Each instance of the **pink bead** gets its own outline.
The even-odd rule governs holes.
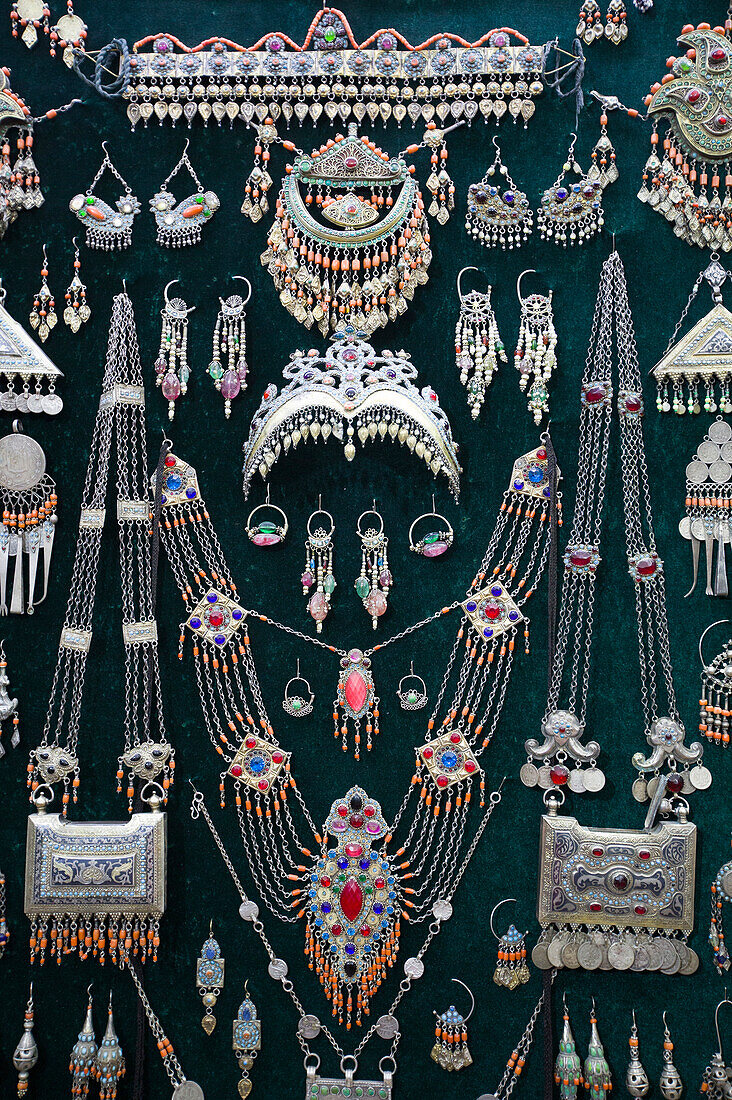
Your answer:
[[[321,592],[315,592],[308,603],[308,610],[312,617],[316,621],[323,621],[326,617],[328,613],[328,603],[325,594]]]
[[[164,397],[168,400],[175,400],[179,397],[181,392],[179,379],[173,372],[166,374],[162,384],[162,392]]]
[[[282,541],[278,534],[259,532],[252,536],[252,542],[256,545],[262,547],[269,547],[277,545]]]
[[[223,376],[221,384],[221,392],[223,397],[230,400],[234,398],[239,394],[241,387],[241,382],[237,373],[232,370],[227,370]]]
[[[387,609],[387,602],[385,594],[377,589],[373,589],[364,602],[365,608],[372,617],[379,617],[385,613]]]
[[[448,548],[447,542],[440,540],[427,546],[426,546],[423,552],[423,556],[429,558],[434,558],[440,556],[446,552]]]

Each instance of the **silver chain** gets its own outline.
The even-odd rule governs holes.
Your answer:
[[[172,1084],[176,1088],[186,1080],[181,1066],[171,1046],[169,1052],[163,1055],[164,1044],[170,1044],[160,1022],[151,1005],[134,967],[126,954],[122,953],[119,966],[127,968],[131,976],[144,1010],[151,1031],[157,1042],[162,1055],[164,1068]]]

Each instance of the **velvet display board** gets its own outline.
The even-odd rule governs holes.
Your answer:
[[[21,217],[0,244],[0,271],[10,313],[26,325],[46,241],[52,290],[60,312],[72,269],[72,236],[84,237],[67,204],[89,185],[102,158],[101,140],[142,204],[129,250],[117,255],[81,249],[92,319],[76,337],[60,323],[44,347],[63,371],[64,412],[56,419],[25,416],[25,430],[42,444],[58,486],[59,522],[49,595],[33,616],[2,621],[13,694],[20,698],[22,744],[0,761],[0,863],[6,875],[11,943],[0,965],[3,1017],[0,1039],[0,1097],[16,1095],[12,1058],[32,977],[40,1061],[32,1076],[29,1097],[50,1100],[69,1094],[68,1057],[83,1019],[87,984],[94,982],[97,1030],[102,1032],[109,989],[113,989],[116,1024],[131,1068],[134,1059],[136,1000],[128,974],[71,959],[30,968],[23,905],[27,751],[40,740],[69,587],[83,478],[102,379],[112,298],[126,282],[135,310],[148,391],[149,461],[154,464],[163,430],[194,468],[244,604],[313,635],[300,583],[306,522],[319,499],[335,518],[336,592],[322,638],[339,646],[368,648],[463,595],[487,544],[515,458],[538,443],[512,361],[520,314],[515,279],[527,267],[524,292],[553,288],[559,367],[551,386],[552,434],[563,476],[566,540],[575,488],[579,390],[600,271],[614,237],[626,268],[646,391],[645,432],[658,545],[666,566],[672,653],[678,698],[690,741],[696,732],[699,691],[698,637],[707,624],[729,615],[729,601],[707,599],[701,583],[690,599],[691,553],[677,532],[685,497],[684,470],[712,417],[660,416],[648,372],[663,352],[706,255],[676,240],[668,223],[636,199],[651,132],[645,122],[615,112],[609,119],[621,180],[605,192],[606,224],[602,235],[580,248],[562,249],[533,235],[520,251],[484,250],[464,233],[466,191],[493,159],[494,126],[477,121],[451,135],[449,168],[456,182],[456,212],[447,227],[432,226],[433,264],[407,313],[374,336],[375,347],[406,350],[449,414],[464,470],[459,506],[406,449],[375,442],[347,463],[337,442],[303,446],[277,464],[271,477],[272,502],[286,510],[291,528],[285,547],[269,552],[252,547],[243,531],[250,509],[265,499],[258,477],[246,503],[241,492],[241,448],[260,398],[296,348],[325,347],[284,311],[260,259],[268,221],[253,225],[239,213],[255,137],[243,124],[129,127],[123,101],[103,99],[48,54],[45,40],[31,53],[11,37],[6,10],[0,23],[1,61],[36,115],[80,95],[85,104],[38,125],[35,148],[46,204]],[[218,760],[203,723],[189,646],[182,663],[177,656],[181,602],[164,557],[161,561],[158,615],[166,724],[177,754],[177,778],[169,805],[169,909],[162,923],[159,963],[146,969],[146,989],[187,1075],[201,1083],[208,1098],[234,1097],[239,1074],[231,1048],[231,1022],[248,986],[262,1022],[263,1045],[252,1072],[255,1097],[304,1097],[305,1080],[292,1002],[269,977],[261,942],[238,915],[238,896],[203,822],[191,822],[189,776],[202,788],[245,888],[253,893],[233,807],[218,810]],[[497,918],[500,931],[512,918],[534,944],[540,794],[519,782],[525,737],[537,735],[546,697],[546,578],[530,604],[531,654],[518,653],[498,732],[484,759],[491,790],[506,776],[503,795],[454,899],[454,915],[425,956],[425,973],[397,1008],[401,1032],[395,1098],[470,1100],[494,1088],[541,992],[540,975],[513,993],[492,983],[496,952],[488,915],[500,898],[517,898]],[[323,822],[333,800],[358,781],[392,818],[407,790],[426,718],[400,710],[395,689],[412,662],[434,700],[458,624],[453,614],[391,646],[373,661],[383,730],[371,753],[357,763],[333,741],[331,712],[338,674],[337,657],[255,621],[250,632],[266,703],[315,822]],[[693,978],[647,974],[562,972],[557,979],[555,1017],[566,989],[580,1054],[586,1054],[592,996],[618,1093],[623,1094],[631,1009],[636,1008],[646,1068],[659,1079],[665,1009],[676,1046],[674,1058],[692,1095],[714,1046],[713,1012],[724,991],[707,943],[710,881],[730,852],[730,753],[709,747],[712,789],[693,797],[692,815],[699,827],[696,929],[691,942],[702,961]],[[598,581],[587,735],[599,740],[608,783],[602,794],[570,799],[569,810],[589,825],[638,827],[646,812],[631,797],[632,754],[644,748],[633,591],[625,555],[616,423],[610,459],[602,567]],[[127,815],[114,778],[123,740],[120,605],[114,510],[110,500],[80,736],[82,783],[74,817],[115,820]],[[301,0],[125,3],[77,0],[94,50],[116,36],[132,41],[165,30],[191,45],[216,35],[248,43],[275,29],[301,42],[317,7]],[[721,0],[659,0],[645,17],[629,4],[627,43],[589,47],[576,153],[584,167],[597,137],[599,109],[588,93],[594,87],[638,108],[650,84],[661,78],[683,23],[725,19]],[[353,0],[346,13],[358,39],[391,25],[415,43],[443,30],[474,40],[493,26],[512,25],[538,45],[556,36],[570,49],[579,5],[575,0],[475,4],[466,0]],[[474,285],[492,282],[498,326],[510,358],[493,380],[480,420],[472,421],[454,363],[455,275],[467,264],[481,268]],[[575,122],[573,102],[546,90],[527,129],[504,120],[498,131],[505,163],[534,206],[560,171]],[[177,162],[188,136],[191,160],[205,187],[217,191],[222,206],[193,249],[159,248],[147,201]],[[225,421],[221,398],[205,372],[220,298],[235,292],[238,273],[254,284],[247,320],[249,387]],[[189,306],[191,382],[171,427],[154,378],[163,287],[173,278]],[[390,607],[375,636],[352,584],[361,566],[355,521],[374,499],[384,517],[394,581]],[[453,976],[472,987],[477,1005],[469,1026],[473,1067],[449,1076],[430,1061],[435,1011],[469,1007]],[[267,932],[307,1011],[330,1020],[328,1005],[303,953],[303,927],[281,924],[262,906]],[[226,984],[215,1010],[219,1025],[210,1039],[203,1033],[194,964],[211,921],[226,960]],[[407,552],[411,519],[430,509],[432,492],[456,531],[453,552],[433,562]],[[280,699],[298,660],[316,695],[315,714],[299,722],[285,714]],[[395,969],[374,1000],[371,1020],[389,1008],[405,959],[422,944],[422,933],[406,928]],[[393,153],[420,139],[422,131],[392,124],[372,130],[376,143]],[[158,1100],[171,1092],[148,1031],[147,1098]],[[542,1044],[540,1029],[517,1095],[541,1095]],[[308,150],[333,132],[327,125],[294,127],[289,137]],[[373,1077],[387,1044],[373,1037],[360,1068]],[[326,1074],[339,1070],[325,1041],[316,1044]],[[288,154],[273,146],[272,176],[281,177]],[[423,183],[430,167],[424,150],[413,158]],[[711,308],[705,288],[688,321]],[[107,176],[99,193],[113,199],[116,186]],[[131,1070],[119,1096],[131,1096]],[[709,651],[725,639],[719,627]]]

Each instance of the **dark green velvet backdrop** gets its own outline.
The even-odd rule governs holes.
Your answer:
[[[240,491],[240,448],[259,396],[295,347],[323,345],[285,313],[258,261],[266,227],[250,225],[238,212],[254,141],[245,128],[194,127],[190,155],[205,185],[218,191],[223,205],[196,249],[158,249],[146,201],[179,157],[187,130],[154,125],[130,135],[122,103],[99,99],[39,46],[32,55],[12,39],[5,18],[0,22],[1,62],[12,66],[14,87],[39,112],[82,93],[86,105],[38,127],[36,148],[47,204],[15,225],[2,243],[0,270],[12,315],[25,322],[39,275],[42,242],[48,242],[51,286],[60,304],[70,275],[75,224],[66,204],[95,175],[102,139],[143,204],[130,251],[117,255],[81,251],[93,320],[75,338],[60,323],[45,347],[63,370],[66,408],[58,420],[26,417],[26,429],[43,444],[59,488],[60,518],[51,592],[34,617],[3,623],[13,688],[21,700],[23,748],[1,761],[0,860],[6,873],[13,942],[0,967],[4,1006],[0,1054],[0,1095],[14,1095],[11,1055],[20,1032],[29,976],[22,902],[26,752],[40,737],[69,583],[82,480],[101,381],[111,300],[126,276],[136,313],[147,378],[151,459],[167,421],[164,403],[152,384],[162,286],[175,277],[187,302],[198,306],[189,330],[193,382],[170,431],[177,451],[196,465],[213,519],[246,603],[308,630],[299,580],[305,522],[319,494],[336,519],[338,588],[324,636],[343,646],[372,644],[371,629],[351,586],[359,561],[354,522],[375,494],[385,519],[396,586],[381,637],[401,629],[463,591],[486,544],[514,458],[537,440],[511,362],[496,376],[481,420],[471,421],[454,368],[455,276],[462,265],[477,264],[491,280],[499,326],[510,355],[517,332],[516,276],[524,267],[536,267],[540,285],[554,288],[559,365],[551,396],[554,440],[564,474],[568,512],[574,495],[579,384],[599,272],[614,233],[627,270],[644,377],[664,348],[705,256],[676,241],[668,224],[634,199],[649,142],[645,124],[615,115],[610,120],[622,180],[606,193],[606,233],[583,248],[563,251],[534,237],[519,253],[486,252],[464,236],[464,193],[492,159],[492,128],[479,123],[452,136],[450,166],[457,183],[458,213],[446,228],[433,230],[435,262],[407,314],[375,339],[378,347],[406,348],[449,412],[465,470],[459,509],[439,484],[436,498],[456,529],[453,554],[434,564],[407,554],[408,524],[428,506],[433,486],[423,467],[393,446],[372,447],[347,466],[337,446],[304,448],[274,471],[272,496],[288,513],[292,534],[275,555],[255,550],[242,533],[248,510]],[[176,660],[179,596],[163,566],[159,618],[168,726],[178,754],[178,781],[170,804],[169,911],[164,920],[159,965],[148,973],[148,991],[189,1075],[201,1081],[209,1098],[234,1096],[238,1074],[228,1038],[246,977],[263,1022],[264,1043],[253,1073],[256,1096],[297,1098],[304,1084],[292,1005],[267,976],[260,944],[237,916],[237,896],[203,824],[190,822],[187,776],[195,777],[215,808],[217,764],[204,731],[191,663]],[[545,588],[533,603],[532,655],[518,657],[498,736],[485,761],[493,782],[506,773],[511,780],[456,898],[455,917],[427,954],[425,977],[402,1003],[398,1097],[473,1098],[493,1088],[540,992],[538,976],[514,994],[497,989],[490,980],[495,957],[487,916],[500,897],[517,896],[516,921],[536,935],[534,908],[540,796],[517,781],[524,737],[536,731],[545,698]],[[370,758],[357,764],[333,745],[330,714],[337,670],[334,659],[258,624],[252,634],[265,696],[315,818],[321,821],[334,797],[358,780],[381,800],[388,818],[396,810],[411,775],[413,746],[422,738],[423,717],[401,713],[394,692],[411,659],[435,694],[455,625],[455,620],[438,624],[376,657],[375,671],[382,700],[382,735]],[[708,749],[715,786],[694,798],[693,815],[700,827],[697,931],[692,942],[703,960],[697,976],[561,974],[556,990],[568,989],[580,1051],[586,1051],[590,997],[596,996],[601,1032],[622,1094],[631,1006],[636,1005],[647,1067],[656,1079],[661,1069],[662,1009],[668,1010],[680,1068],[692,1093],[713,1046],[712,1013],[722,991],[706,942],[709,881],[729,852],[729,754]],[[610,826],[637,825],[645,812],[631,798],[631,753],[643,747],[632,595],[625,564],[617,455],[612,456],[588,729],[602,744],[608,787],[572,806],[583,821]],[[690,735],[697,725],[699,632],[729,607],[698,592],[686,602],[691,556],[676,532],[684,495],[683,470],[710,418],[660,418],[648,382],[646,432],[659,545],[667,565],[672,645],[682,710]],[[113,786],[122,735],[118,573],[109,530],[82,728],[83,783],[80,816],[115,818],[126,812]],[[91,25],[89,45],[166,30],[192,44],[214,33],[246,41],[278,28],[301,40],[316,8],[299,0],[138,5],[78,0]],[[30,1095],[48,1100],[68,1094],[67,1057],[81,1022],[87,983],[96,983],[99,1027],[110,982],[115,991],[117,1027],[132,1060],[136,1004],[128,977],[70,960],[35,972],[36,1032],[41,1052]],[[538,44],[558,33],[568,46],[577,19],[577,0],[487,4],[354,0],[347,13],[358,38],[393,24],[415,42],[446,28],[475,39],[492,25],[512,24]],[[587,91],[596,86],[634,106],[661,75],[679,29],[688,19],[722,21],[723,4],[660,0],[646,18],[630,6],[628,43],[617,49],[604,43],[588,49]],[[205,370],[219,294],[229,294],[233,274],[246,274],[255,286],[248,324],[251,385],[227,421]],[[500,130],[505,161],[534,204],[558,173],[574,123],[573,104],[545,94],[528,130],[505,123]],[[477,1006],[470,1028],[474,1067],[449,1077],[429,1060],[433,1011],[458,1000],[453,975],[473,985]],[[221,1023],[211,1039],[201,1031],[193,964],[212,917],[227,963],[227,984],[216,1011]],[[272,943],[287,960],[306,1010],[326,1015],[326,1003],[302,956],[302,929],[284,928],[264,913]],[[299,723],[284,716],[279,702],[298,655],[318,697],[315,717]],[[215,814],[244,883],[249,884],[233,811]],[[598,132],[595,106],[582,112],[577,153],[584,165]],[[169,1088],[151,1044],[146,1096],[166,1097]],[[539,1095],[541,1039],[527,1069],[522,1095]],[[392,151],[413,141],[412,132],[391,127],[374,136]],[[375,1039],[361,1068],[374,1071],[382,1043]],[[384,1011],[395,986],[387,983],[375,1006]],[[316,141],[312,128],[294,134],[306,148]],[[402,959],[420,942],[406,931]],[[282,151],[274,152],[273,176],[284,167]],[[323,1043],[324,1069],[337,1069]]]

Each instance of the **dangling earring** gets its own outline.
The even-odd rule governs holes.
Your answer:
[[[4,641],[0,640],[0,724],[8,718],[12,717],[13,730],[10,741],[12,748],[17,748],[20,740],[18,709],[18,698],[10,698],[8,691],[10,683],[7,673],[7,662],[4,647]],[[5,748],[0,739],[0,758],[5,755]],[[0,728],[0,737],[2,730]]]
[[[591,45],[595,41],[602,38],[604,33],[603,29],[601,12],[597,0],[583,0],[579,14],[579,19],[576,30],[576,35],[587,45]]]
[[[626,1073],[626,1087],[630,1097],[643,1098],[647,1096],[650,1090],[650,1081],[647,1073],[639,1057],[639,1043],[635,1012],[633,1008],[632,1016],[633,1022],[629,1041],[630,1055],[628,1067]]]
[[[448,221],[455,204],[454,196],[455,192],[455,186],[446,169],[448,154],[447,144],[444,138],[445,131],[437,128],[435,121],[429,121],[423,139],[423,144],[431,148],[431,171],[426,181],[426,187],[431,193],[433,197],[428,210],[429,215],[436,218],[438,224],[443,225]],[[438,163],[441,167],[438,173]]]
[[[587,179],[592,183],[598,183],[603,190],[619,178],[619,174],[616,161],[616,154],[607,130],[608,118],[607,112],[612,109],[617,109],[620,105],[617,97],[605,96],[593,90],[591,94],[600,102],[602,109],[600,117],[600,135],[593,149],[591,156],[591,164],[587,174]]]
[[[6,881],[4,873],[0,869],[0,959],[2,959],[6,948],[10,940],[10,934],[7,923],[6,912]]]
[[[714,965],[720,975],[725,971],[730,971],[731,964],[729,953],[726,943],[723,926],[723,902],[732,902],[732,859],[721,866],[711,886],[711,918],[709,936],[709,940],[714,956]]]
[[[254,151],[254,165],[245,183],[245,198],[241,207],[241,212],[248,217],[253,223],[257,223],[269,209],[269,204],[265,194],[271,188],[273,181],[268,169],[270,158],[270,144],[277,139],[277,131],[271,118],[266,118],[263,124],[256,127],[257,131],[257,141]]]
[[[413,711],[421,709],[427,704],[428,700],[426,685],[423,679],[419,676],[414,674],[413,662],[410,662],[410,674],[401,678],[397,691],[401,709],[408,711]],[[420,691],[413,687],[405,690],[403,686],[406,680],[416,680],[420,686]]]
[[[604,213],[601,202],[602,190],[598,182],[592,183],[582,172],[574,157],[574,151],[577,135],[573,133],[567,160],[563,165],[561,173],[554,184],[544,192],[540,208],[537,213],[537,220],[542,240],[551,240],[562,246],[581,244],[597,233],[604,223]],[[564,177],[571,170],[582,179],[573,184],[563,184]]]
[[[552,311],[552,290],[548,295],[532,294],[525,299],[521,297],[520,286],[523,275],[535,273],[535,269],[527,269],[517,278],[517,294],[521,307],[520,330],[513,362],[520,375],[520,387],[523,393],[531,381],[528,393],[528,409],[533,413],[534,423],[539,426],[543,417],[549,410],[547,384],[556,366],[555,352],[557,340]]]
[[[472,1064],[472,1059],[467,1044],[467,1023],[474,1010],[474,997],[468,986],[459,979],[454,978],[451,980],[462,986],[468,993],[471,999],[471,1008],[466,1018],[458,1013],[454,1005],[441,1015],[433,1010],[433,1014],[436,1018],[435,1036],[436,1040],[431,1052],[431,1057],[440,1067],[449,1071],[457,1071]]]
[[[243,1075],[238,1085],[238,1091],[242,1100],[249,1096],[252,1089],[252,1084],[248,1077],[257,1054],[261,1047],[261,1024],[257,1017],[256,1009],[248,994],[248,980],[245,984],[245,997],[238,1011],[237,1016],[233,1023],[233,1036],[232,1047]]]
[[[308,599],[307,610],[316,623],[317,633],[322,632],[322,623],[330,611],[331,596],[336,586],[333,570],[333,536],[335,528],[333,517],[321,507],[321,496],[317,510],[310,515],[307,524],[307,536],[305,544],[305,568],[301,578],[304,595],[308,595],[311,588],[315,585],[315,591]],[[323,517],[330,523],[328,528],[320,526],[313,530],[313,521],[318,515]]]
[[[506,167],[502,162],[500,148],[494,135],[492,139],[496,152],[495,160],[479,183],[471,184],[468,190],[466,231],[487,248],[500,245],[502,249],[520,247],[528,238],[532,231],[533,215],[525,192],[517,189]],[[497,171],[506,178],[508,186],[505,190],[499,181],[491,182]]]
[[[95,1063],[95,1074],[99,1084],[100,1092],[100,1100],[114,1100],[117,1096],[117,1084],[124,1077],[126,1070],[125,1060],[122,1051],[114,1026],[112,1007],[112,994],[110,990],[107,1027],[104,1036],[97,1053]]]
[[[82,324],[87,322],[92,314],[86,299],[86,287],[82,282],[79,274],[81,266],[80,254],[75,237],[71,239],[75,251],[73,264],[74,272],[72,280],[67,289],[65,296],[66,304],[63,315],[64,322],[74,333],[78,332]]]
[[[32,328],[37,334],[41,342],[45,342],[57,322],[57,316],[55,312],[55,302],[47,283],[48,267],[46,247],[44,242],[43,249],[43,261],[41,271],[41,286],[34,298],[33,306],[29,316],[29,322]]]
[[[559,1046],[559,1051],[554,1068],[554,1079],[559,1088],[560,1100],[576,1100],[579,1090],[583,1082],[581,1060],[576,1051],[576,1046],[571,1027],[565,992],[563,998],[563,1031]]]
[[[37,43],[39,30],[48,38],[50,31],[50,12],[46,0],[13,0],[10,16],[11,22],[11,33],[14,38],[18,38],[18,27],[22,28],[21,40],[30,51]]]
[[[315,696],[308,681],[300,675],[300,662],[298,657],[296,676],[289,680],[285,688],[282,706],[286,713],[294,717],[304,717],[312,713]],[[306,688],[306,696],[296,694],[288,695],[291,685],[298,682],[304,684]]]
[[[24,1016],[23,1033],[15,1049],[13,1056],[13,1063],[18,1075],[17,1092],[19,1098],[27,1093],[30,1070],[34,1068],[38,1061],[39,1053],[33,1033],[34,1018],[33,983],[30,982],[30,994]]]
[[[605,28],[604,34],[606,39],[616,45],[620,44],[626,40],[628,35],[627,18],[627,14],[623,0],[610,0],[607,12]]]
[[[361,598],[365,609],[372,619],[373,630],[377,629],[378,618],[387,611],[387,597],[393,582],[388,563],[388,539],[385,535],[383,517],[376,510],[376,502],[374,499],[372,509],[363,512],[357,522],[357,531],[362,547],[362,564],[360,574],[354,583],[357,595]],[[375,516],[378,522],[378,527],[369,527],[362,531],[361,524],[365,516]]]
[[[217,1021],[212,1011],[216,1004],[224,985],[225,969],[225,961],[221,954],[220,947],[213,935],[211,920],[209,937],[203,944],[196,966],[196,987],[201,995],[205,1013],[201,1021],[201,1025],[206,1034],[210,1036],[215,1028]]]
[[[219,208],[220,200],[213,191],[206,191],[194,170],[187,153],[190,142],[187,138],[183,154],[156,194],[150,200],[150,208],[154,215],[157,227],[157,243],[165,247],[184,247],[198,243],[201,239],[201,229]],[[196,191],[178,203],[168,189],[168,184],[185,165],[196,186]]]
[[[426,558],[435,558],[446,553],[453,543],[454,537],[453,528],[445,517],[435,512],[435,497],[433,493],[432,500],[432,511],[419,516],[413,522],[409,530],[408,538],[410,550],[417,553]],[[424,519],[433,519],[439,521],[439,524],[430,525],[432,529],[427,532],[415,542],[413,538],[415,528]]]
[[[235,274],[234,279],[244,281],[249,289],[245,300],[238,294],[229,296],[226,300],[219,298],[220,305],[213,336],[213,352],[208,372],[216,387],[225,399],[224,409],[225,417],[230,418],[231,402],[239,393],[247,388],[247,379],[248,367],[246,360],[245,308],[251,297],[252,288],[248,278]],[[222,361],[228,365],[222,365]]]
[[[664,1064],[659,1082],[659,1089],[664,1100],[681,1100],[684,1086],[679,1072],[673,1062],[673,1044],[666,1020],[666,1013],[664,1010],[663,1015],[664,1032],[663,1055]]]
[[[140,210],[140,202],[132,193],[130,187],[112,163],[107,150],[107,142],[101,142],[105,154],[101,165],[85,194],[77,194],[69,201],[69,208],[85,226],[87,246],[94,249],[110,250],[128,248],[132,241],[132,230],[134,219]],[[92,193],[107,168],[122,185],[125,193],[116,202],[116,210]]]
[[[473,289],[465,296],[461,291],[461,278],[465,271],[478,271],[476,267],[467,267],[458,272],[457,287],[460,304],[460,311],[455,332],[456,365],[459,371],[461,384],[466,387],[468,404],[473,418],[477,419],[485,399],[485,395],[500,360],[507,362],[505,348],[500,338],[491,302],[492,287],[488,285],[487,292],[483,294]]]
[[[493,923],[494,916],[499,907],[510,902],[515,903],[515,898],[502,899],[493,909],[489,921],[491,930],[498,943],[498,953],[497,964],[493,977],[495,984],[512,990],[529,981],[530,975],[526,961],[527,953],[525,943],[526,932],[522,935],[512,923],[506,932],[499,937],[495,931]]]
[[[276,546],[284,542],[289,528],[287,516],[283,510],[277,506],[270,504],[270,486],[268,482],[265,503],[257,506],[250,512],[246,525],[246,533],[251,542],[260,547],[271,547]],[[267,510],[278,514],[282,519],[282,523],[276,523],[271,519],[261,520],[255,526],[252,521],[257,512]]]
[[[88,989],[88,1003],[83,1027],[72,1050],[69,1069],[72,1075],[72,1097],[88,1097],[90,1086],[94,1079],[98,1048],[94,1031],[93,1018],[92,985]]]
[[[157,386],[160,386],[163,396],[168,402],[168,415],[170,420],[174,420],[176,399],[186,394],[190,373],[187,357],[188,339],[188,315],[197,307],[187,307],[185,301],[178,297],[170,300],[168,296],[169,287],[180,281],[176,279],[168,283],[164,290],[164,306],[161,312],[162,323],[159,353],[154,365]]]
[[[714,658],[709,667],[704,663],[702,647],[706,634],[713,628],[730,620],[719,620],[706,628],[699,639],[699,654],[702,667],[702,689],[700,703],[700,722],[699,729],[710,742],[722,744],[726,749],[730,742],[730,705],[732,693],[732,639],[728,640],[721,651]],[[720,553],[724,552],[720,542]]]
[[[588,1055],[585,1061],[583,1077],[585,1087],[592,1094],[600,1095],[612,1089],[612,1082],[611,1073],[598,1032],[595,1008],[595,1002],[593,997],[590,1017],[591,1027],[591,1035],[589,1044]]]
[[[725,989],[724,999],[718,1003],[715,1012],[715,1026],[718,1048],[704,1071],[700,1091],[710,1100],[729,1100],[730,1092],[729,1084],[732,1079],[732,1066],[727,1067],[725,1063],[719,1025],[719,1010],[724,1004],[732,1004]]]

